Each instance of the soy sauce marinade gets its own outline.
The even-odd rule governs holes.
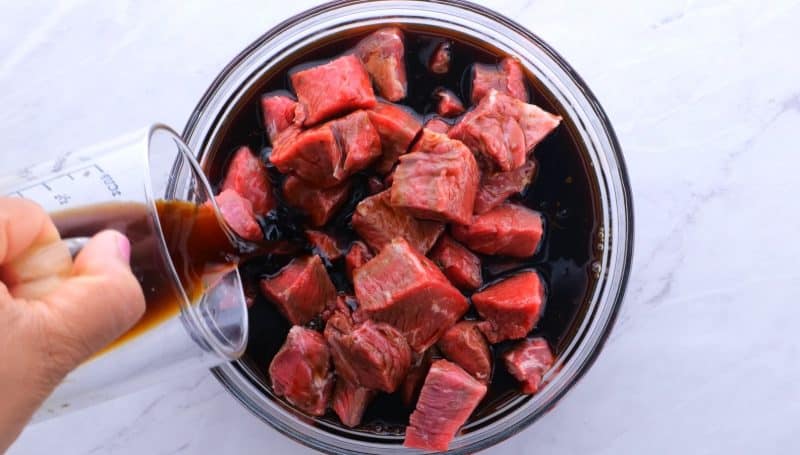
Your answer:
[[[595,281],[590,268],[598,253],[594,249],[598,220],[595,186],[576,139],[570,133],[569,120],[561,108],[550,99],[532,76],[528,75],[527,82],[531,102],[564,118],[562,125],[535,148],[535,156],[538,166],[535,179],[524,194],[512,199],[542,213],[545,218],[545,238],[538,254],[513,269],[495,272],[505,258],[482,257],[484,281],[490,283],[524,268],[535,268],[544,278],[548,292],[544,313],[533,333],[548,340],[556,355],[567,346]],[[472,64],[477,63],[497,64],[505,55],[468,38],[439,30],[404,27],[408,96],[399,103],[412,108],[423,121],[435,115],[436,101],[432,95],[440,86],[452,90],[466,103],[470,101]],[[314,49],[299,53],[262,79],[226,121],[211,150],[209,172],[212,182],[221,183],[230,157],[239,146],[247,145],[253,150],[261,150],[265,161],[271,150],[262,124],[259,100],[263,93],[279,90],[291,90],[289,75],[292,69],[307,67],[343,54],[373,29],[360,30],[328,42],[315,44]],[[268,365],[283,343],[291,325],[260,295],[250,311],[250,342],[240,367],[251,375],[269,393]],[[402,435],[411,411],[395,396],[382,394],[368,407],[361,425],[354,430],[381,438]],[[506,342],[493,347],[495,367],[488,393],[470,421],[485,417],[501,409],[520,395],[517,381],[507,372],[500,356],[512,343]],[[356,236],[349,224],[355,205],[369,194],[366,187],[367,174],[353,176],[354,187],[348,203],[324,229],[337,237],[345,249]],[[282,204],[277,213],[262,221],[262,226],[273,235],[285,236],[303,244],[306,251],[313,251],[303,238],[303,215]],[[250,260],[240,267],[245,281],[256,283],[260,277],[275,273],[291,260],[292,256],[271,256]],[[446,41],[451,44],[451,70],[445,75],[433,75],[427,68],[428,59],[439,44]],[[339,292],[353,293],[345,274],[342,259],[326,266]],[[320,422],[330,430],[351,434],[330,411]],[[282,175],[270,168],[272,183],[279,198]]]

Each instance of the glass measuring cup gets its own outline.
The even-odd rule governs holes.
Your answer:
[[[49,398],[34,417],[36,421],[109,399],[187,370],[209,368],[240,357],[246,345],[248,330],[247,310],[241,282],[232,253],[240,241],[222,219],[208,182],[191,152],[174,131],[161,124],[144,131],[139,131],[106,143],[64,155],[53,161],[36,165],[0,179],[0,196],[29,198],[45,208],[50,214],[69,246],[78,249],[85,238],[103,229],[118,229],[131,239],[131,266],[145,293],[147,304],[145,316],[134,328],[71,373]],[[204,250],[214,251],[217,245],[224,254],[214,256],[191,254],[198,241],[203,241]],[[200,227],[204,228],[201,238],[195,237]]]

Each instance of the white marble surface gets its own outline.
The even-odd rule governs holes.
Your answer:
[[[624,148],[632,180],[636,206],[636,255],[628,295],[613,335],[593,369],[555,409],[528,430],[486,453],[599,454],[673,454],[799,453],[797,430],[800,413],[800,305],[798,169],[800,165],[800,60],[795,49],[800,39],[800,1],[796,0],[560,1],[483,1],[524,24],[558,49],[588,82],[608,111]],[[0,2],[0,126],[2,166],[7,170],[159,120],[181,128],[208,83],[238,51],[278,21],[317,3],[309,0],[215,2],[97,0],[4,2]],[[198,374],[27,429],[10,454],[310,453],[266,427],[235,402],[208,374]]]

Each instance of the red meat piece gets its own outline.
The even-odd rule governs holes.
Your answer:
[[[272,143],[279,134],[289,128],[295,121],[295,115],[298,105],[296,101],[286,96],[278,94],[265,94],[261,99],[261,103],[264,126]]]
[[[526,271],[505,279],[473,295],[472,302],[478,312],[486,321],[479,322],[478,326],[492,344],[506,340],[524,338],[536,325],[539,319],[544,302],[544,290],[538,273],[531,271]]]
[[[451,127],[452,126],[441,118],[430,118],[425,124],[422,128],[438,133],[443,134],[447,134]]]
[[[379,134],[382,148],[382,157],[377,162],[374,167],[377,172],[384,174],[390,171],[396,162],[399,156],[407,152],[409,146],[421,128],[421,123],[417,117],[399,106],[387,103],[378,103],[374,108],[368,111],[371,122]]]
[[[291,74],[291,81],[297,95],[304,126],[311,126],[327,119],[359,109],[374,107],[376,100],[368,74],[360,60],[352,55],[347,55],[338,58],[326,64],[316,66]]]
[[[510,96],[501,93],[491,89],[475,108],[466,114],[448,133],[450,137],[461,140],[474,152],[482,157],[489,164],[502,171],[509,171],[521,167],[525,164],[528,153],[542,140],[560,124],[561,117],[549,113],[534,105],[525,103]]]
[[[502,356],[504,360],[509,372],[522,383],[522,392],[528,394],[535,394],[539,389],[543,375],[554,365],[554,358],[546,340],[542,338],[535,338],[522,341]]]
[[[438,222],[432,221],[418,220],[402,209],[394,207],[390,204],[390,190],[382,192],[364,199],[358,204],[352,218],[352,227],[366,243],[376,252],[381,251],[393,238],[400,237],[405,239],[416,249],[423,253],[427,253],[442,233],[444,229],[444,225]]]
[[[511,171],[505,172],[483,173],[475,201],[474,214],[483,214],[500,205],[509,197],[514,194],[522,192],[530,183],[534,177],[536,166],[535,161],[529,160],[521,167]]]
[[[366,244],[360,241],[354,241],[352,244],[345,258],[345,262],[346,272],[352,283],[353,276],[355,271],[372,259],[373,256]]]
[[[437,46],[428,63],[428,67],[431,72],[435,74],[445,74],[449,72],[451,60],[451,47],[449,42],[442,42]]]
[[[404,446],[411,448],[435,451],[445,451],[452,440],[486,394],[487,387],[457,365],[446,360],[437,360],[431,367],[420,394],[415,411],[411,414],[405,437]]]
[[[351,428],[358,426],[361,422],[364,412],[369,404],[375,396],[377,392],[359,386],[340,378],[336,382],[333,394],[332,407],[342,423]]]
[[[283,198],[291,206],[301,210],[309,215],[310,224],[315,227],[319,227],[325,225],[347,200],[352,185],[350,181],[327,189],[316,188],[298,177],[290,175],[285,178],[283,185]]]
[[[320,416],[324,414],[330,400],[334,383],[333,376],[330,370],[331,363],[329,350],[322,335],[315,331],[298,326],[294,326],[290,331],[285,342],[273,359],[269,367],[269,374],[275,394],[283,397],[295,407],[313,416]]]
[[[390,393],[394,392],[406,376],[411,364],[411,351],[402,333],[388,324],[366,320],[356,326],[347,315],[337,312],[329,320],[324,331],[326,339],[330,347],[335,369],[340,378],[359,386],[375,390],[380,390]]]
[[[434,347],[421,354],[415,354],[410,370],[398,391],[403,402],[408,407],[413,407],[418,397],[433,360],[433,353]]]
[[[263,235],[260,227],[256,220],[253,210],[251,202],[241,196],[235,190],[227,189],[215,197],[216,202],[223,218],[231,229],[242,238],[251,241],[258,241],[263,240]]]
[[[285,131],[278,136],[269,160],[283,173],[293,172],[298,176],[317,186],[325,188],[338,185],[350,175],[369,166],[381,153],[381,142],[376,130],[372,125],[366,111],[356,111],[342,118],[328,122],[315,128],[300,132],[293,128]]]
[[[243,146],[237,150],[229,164],[227,173],[222,185],[222,191],[231,189],[252,203],[253,212],[258,215],[263,215],[275,208],[276,203],[268,177],[266,168],[259,158],[252,153],[249,147]]]
[[[504,255],[522,258],[530,257],[536,253],[543,234],[543,227],[542,218],[539,213],[521,205],[505,203],[483,214],[474,216],[469,225],[453,225],[451,231],[453,236],[471,250],[488,255]]]
[[[422,136],[411,152],[400,157],[400,162],[395,170],[391,193],[391,205],[405,209],[416,218],[465,224],[471,219],[480,176],[478,167],[473,155],[462,142],[450,139],[446,135],[424,130]]]
[[[481,64],[475,63],[474,68],[472,94],[472,103],[476,104],[481,101],[490,90],[494,89],[501,93],[511,96],[524,102],[528,102],[528,94],[525,85],[525,77],[520,63],[512,57],[505,57],[498,66]]]
[[[363,63],[366,70],[372,78],[379,94],[390,101],[398,101],[405,98],[407,90],[407,81],[404,57],[403,31],[396,27],[388,27],[377,30],[360,41],[354,50]]]
[[[457,96],[456,94],[449,90],[441,89],[436,92],[435,95],[438,99],[437,109],[437,113],[443,117],[457,117],[465,112],[465,108],[461,100]]]
[[[335,304],[336,290],[327,273],[320,257],[314,255],[295,259],[281,270],[274,276],[262,279],[260,283],[262,291],[269,301],[275,304],[280,312],[294,325],[302,325],[307,323],[329,306]]]
[[[305,233],[307,239],[317,253],[321,256],[329,261],[333,261],[341,257],[343,253],[339,247],[335,239],[326,233],[314,230],[307,230]]]
[[[350,318],[351,316],[351,308],[350,303],[356,301],[354,296],[340,294],[334,301],[330,302],[325,310],[321,314],[321,318],[326,324],[335,313],[340,313]]]
[[[449,360],[459,365],[476,379],[485,384],[489,382],[492,370],[492,361],[490,349],[486,339],[479,329],[476,321],[463,321],[458,323],[445,332],[437,344],[443,355]]]
[[[476,289],[482,284],[481,267],[480,259],[473,253],[447,235],[444,234],[431,252],[430,257],[442,270],[447,277],[454,285],[460,289],[468,291]]]
[[[391,324],[403,333],[414,351],[422,352],[434,344],[446,330],[456,322],[468,309],[467,300],[446,278],[433,262],[421,254],[403,239],[399,238],[386,245],[376,257],[355,272],[354,281],[355,293],[360,305],[355,315],[357,320],[371,319]]]

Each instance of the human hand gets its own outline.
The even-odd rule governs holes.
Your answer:
[[[0,454],[7,449],[39,406],[70,371],[129,329],[144,313],[145,306],[143,293],[129,266],[130,244],[126,237],[116,231],[104,231],[92,238],[73,261],[50,218],[38,205],[22,199],[0,197],[0,366]]]

